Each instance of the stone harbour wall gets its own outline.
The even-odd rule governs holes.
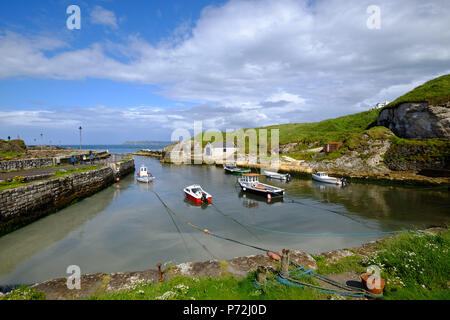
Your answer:
[[[116,169],[111,166],[107,166],[89,171],[70,174],[63,177],[37,182],[24,186],[0,191],[0,236],[7,233],[67,206],[73,202],[89,196],[114,183],[115,179],[134,171],[134,159],[117,164]]]
[[[0,171],[25,170],[50,166],[52,166],[65,163],[69,164],[71,156],[64,156],[44,158],[38,158],[24,159],[5,161],[0,161]],[[89,159],[89,152],[74,155],[77,162],[83,161],[82,160],[83,155]],[[104,158],[110,155],[105,151],[96,152],[100,158]]]

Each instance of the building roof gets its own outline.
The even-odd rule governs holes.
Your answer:
[[[224,143],[212,142],[214,143],[209,143],[212,148],[233,148],[235,147],[234,143],[230,143],[228,142]]]

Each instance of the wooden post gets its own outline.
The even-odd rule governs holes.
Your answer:
[[[265,267],[261,266],[259,267],[258,267],[256,275],[256,284],[258,285],[262,285],[266,284],[267,276],[267,270]]]
[[[281,274],[283,277],[287,277],[289,273],[289,267],[290,261],[289,256],[290,252],[288,249],[284,249],[282,250],[281,265]]]
[[[161,268],[162,264],[160,263],[159,262],[156,266],[158,267],[158,271],[159,277],[158,282],[162,282],[163,280],[162,272]]]

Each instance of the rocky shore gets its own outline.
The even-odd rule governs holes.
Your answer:
[[[125,290],[131,290],[142,284],[156,284],[159,279],[159,273],[156,268],[143,271],[127,272],[121,272],[110,274],[101,273],[81,275],[81,290],[68,290],[65,277],[32,285],[32,289],[45,294],[46,299],[55,300],[87,299],[95,295],[113,293]],[[265,253],[243,257],[238,257],[224,261],[212,260],[200,262],[188,262],[175,265],[164,265],[162,271],[163,281],[168,281],[173,278],[179,276],[210,278],[234,277],[240,279],[244,278],[251,272],[255,271],[260,266],[269,267],[279,269],[279,261],[269,258]],[[316,259],[325,261],[325,264],[335,264],[347,257],[358,255],[367,257],[377,252],[376,245],[391,237],[387,237],[379,240],[370,242],[356,248],[342,249],[321,253],[314,256],[306,252],[291,250],[290,260],[313,271],[318,269],[318,263]],[[346,272],[342,274],[334,274],[328,275],[337,281],[345,282],[359,280],[359,274],[356,270],[352,272]],[[434,232],[442,229],[438,228],[427,229],[427,232]]]

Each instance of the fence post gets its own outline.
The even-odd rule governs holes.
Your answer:
[[[267,270],[265,267],[261,266],[259,266],[257,270],[256,277],[256,284],[259,285],[263,285],[266,283],[267,277]]]
[[[290,258],[289,256],[290,252],[288,249],[284,249],[282,250],[281,265],[281,276],[286,277],[289,275],[289,270]]]

